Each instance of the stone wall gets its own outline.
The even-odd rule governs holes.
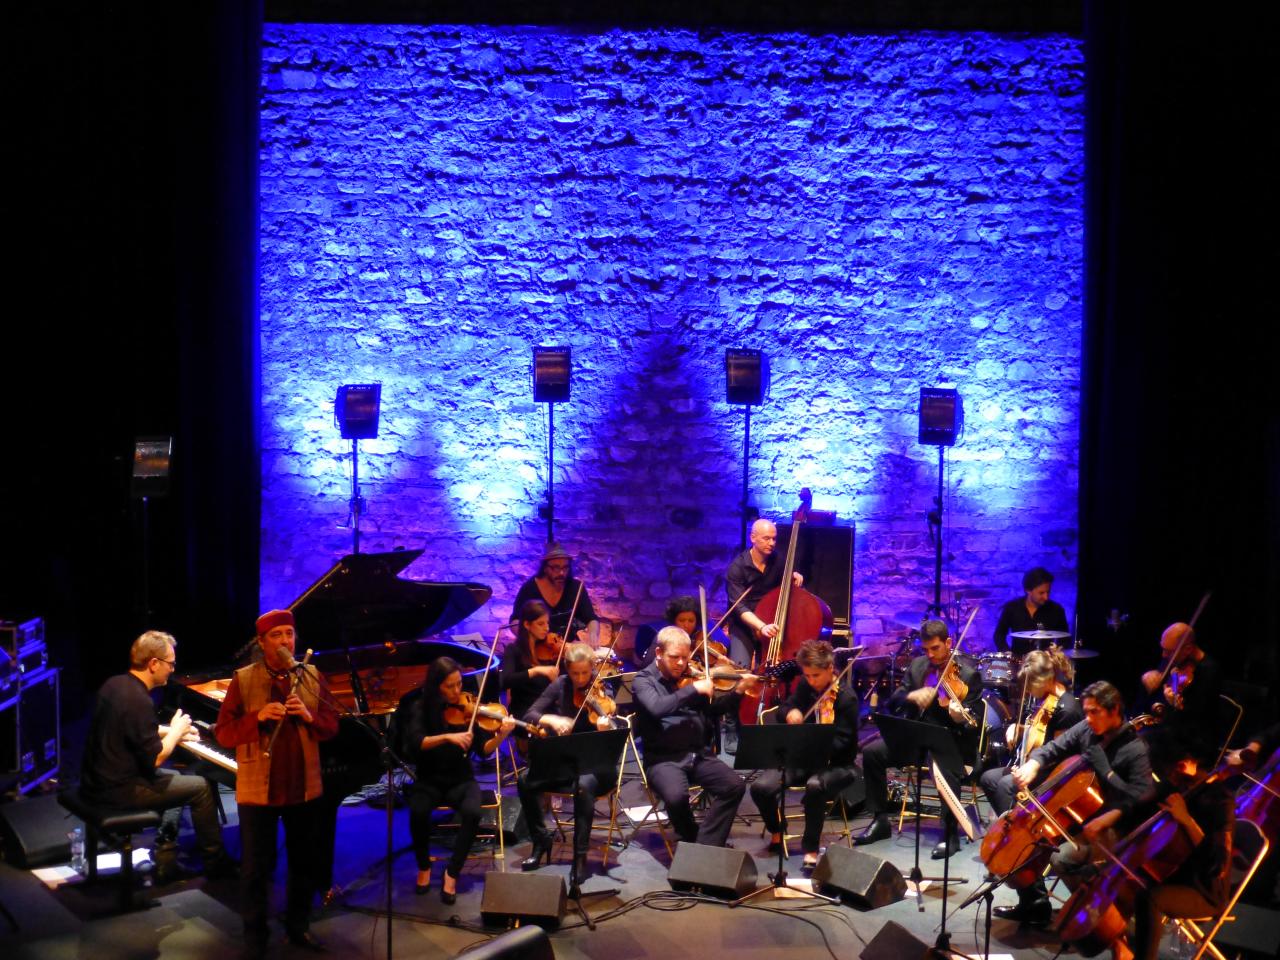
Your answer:
[[[630,625],[656,617],[670,595],[705,585],[723,610],[723,570],[738,545],[744,409],[725,403],[724,348],[758,347],[772,359],[771,393],[752,413],[750,498],[765,516],[786,516],[803,485],[814,490],[814,505],[856,525],[854,621],[859,640],[876,643],[915,623],[932,594],[933,561],[924,518],[936,490],[937,449],[916,443],[919,387],[955,385],[965,399],[965,435],[947,454],[945,590],[990,590],[973,633],[987,643],[998,600],[1017,594],[1022,570],[1043,563],[1061,576],[1054,595],[1071,609],[1074,601],[1083,228],[1083,53],[1078,39],[964,34],[825,36],[667,30],[576,32],[561,28],[284,25],[266,27],[261,123],[262,605],[286,603],[349,547],[350,448],[332,424],[332,398],[340,383],[382,382],[382,433],[361,445],[365,550],[426,547],[409,576],[488,583],[495,599],[459,629],[491,633],[542,550],[548,408],[531,400],[531,346],[572,346],[573,398],[555,409],[557,537],[573,552],[601,611]]]

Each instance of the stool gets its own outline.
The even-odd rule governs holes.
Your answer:
[[[92,882],[97,880],[97,855],[100,842],[104,840],[114,840],[120,851],[122,859],[119,883],[120,910],[129,911],[141,905],[134,899],[133,836],[141,831],[158,827],[161,821],[161,814],[154,810],[126,810],[110,807],[86,800],[78,788],[62,792],[58,797],[58,803],[85,824],[85,855],[88,866],[88,880]]]

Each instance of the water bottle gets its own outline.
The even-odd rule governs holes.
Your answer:
[[[78,827],[67,835],[70,842],[71,860],[71,867],[77,873],[83,875],[86,871],[84,836],[83,828]]]

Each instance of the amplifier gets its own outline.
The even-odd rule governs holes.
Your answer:
[[[16,776],[20,793],[26,793],[57,774],[60,764],[60,692],[58,668],[47,668],[24,676],[21,684],[8,700],[0,704],[0,775],[9,774]]]
[[[0,663],[4,664],[0,671],[22,675],[35,673],[47,667],[48,659],[44,622],[42,618],[36,618],[20,624],[9,621],[0,621]]]

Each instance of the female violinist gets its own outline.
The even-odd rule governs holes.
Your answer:
[[[517,718],[523,717],[548,685],[560,675],[560,663],[561,637],[550,632],[550,610],[540,600],[529,600],[516,611],[517,628],[515,637],[503,651],[500,679],[501,689],[507,693],[510,713]]]
[[[490,755],[515,728],[510,717],[500,723],[495,732],[487,734],[472,723],[469,710],[458,708],[464,700],[461,666],[450,657],[439,657],[430,664],[422,687],[407,696],[401,706],[407,722],[402,743],[410,761],[416,761],[417,777],[409,799],[409,823],[418,869],[415,892],[422,896],[429,889],[431,880],[429,843],[432,813],[439,805],[453,808],[459,817],[459,828],[451,857],[442,876],[440,899],[447,904],[455,903],[457,881],[481,819],[481,794],[471,761],[472,754]]]
[[[803,677],[779,709],[787,724],[825,723],[834,724],[835,733],[828,767],[818,770],[788,770],[787,785],[805,785],[803,802],[805,825],[801,843],[804,868],[810,869],[816,865],[827,803],[854,782],[858,776],[855,765],[858,743],[859,702],[851,684],[837,682],[832,645],[822,639],[802,643],[796,655]],[[776,852],[786,825],[780,819],[780,798],[783,787],[780,771],[762,771],[751,787],[751,795],[771,836],[769,851]]]
[[[559,735],[610,729],[614,726],[613,703],[595,675],[595,661],[591,647],[582,643],[570,643],[564,651],[565,674],[550,683],[523,717],[526,722],[539,725]],[[587,858],[596,798],[609,792],[616,784],[589,772],[580,776],[575,783],[553,783],[530,780],[527,769],[519,778],[517,788],[533,844],[531,854],[520,863],[522,870],[536,870],[545,856],[549,864],[553,840],[546,826],[542,805],[542,793],[572,791],[574,796],[574,874],[579,883],[587,878]]]
[[[1022,791],[1038,780],[1042,772],[1052,770],[1068,758],[1081,756],[1095,774],[1103,805],[1080,826],[1080,835],[1055,851],[1049,863],[1072,891],[1082,882],[1082,872],[1098,857],[1093,845],[1113,846],[1117,832],[1139,822],[1149,809],[1156,790],[1146,745],[1123,717],[1123,702],[1118,689],[1104,680],[1087,686],[1080,697],[1085,719],[1032,752],[1030,759],[1011,772],[1014,787]],[[1011,907],[998,907],[992,912],[999,918],[1042,925],[1050,920],[1051,906],[1046,896]]]
[[[925,655],[912,660],[889,701],[890,709],[906,709],[924,721],[942,726],[952,732],[959,744],[961,756],[977,757],[978,731],[967,719],[982,716],[982,677],[977,671],[953,659],[951,641],[946,623],[940,620],[927,620],[921,627],[921,644]],[[876,738],[863,751],[863,769],[867,785],[867,808],[873,817],[872,823],[855,841],[855,845],[869,844],[890,837],[891,829],[888,814],[887,769],[889,765],[889,751],[883,740]],[[953,792],[959,792],[964,770],[944,767],[942,772]],[[958,851],[958,838],[950,844],[940,842],[932,852],[933,859],[943,859]],[[957,681],[940,684],[942,671],[949,666]]]

